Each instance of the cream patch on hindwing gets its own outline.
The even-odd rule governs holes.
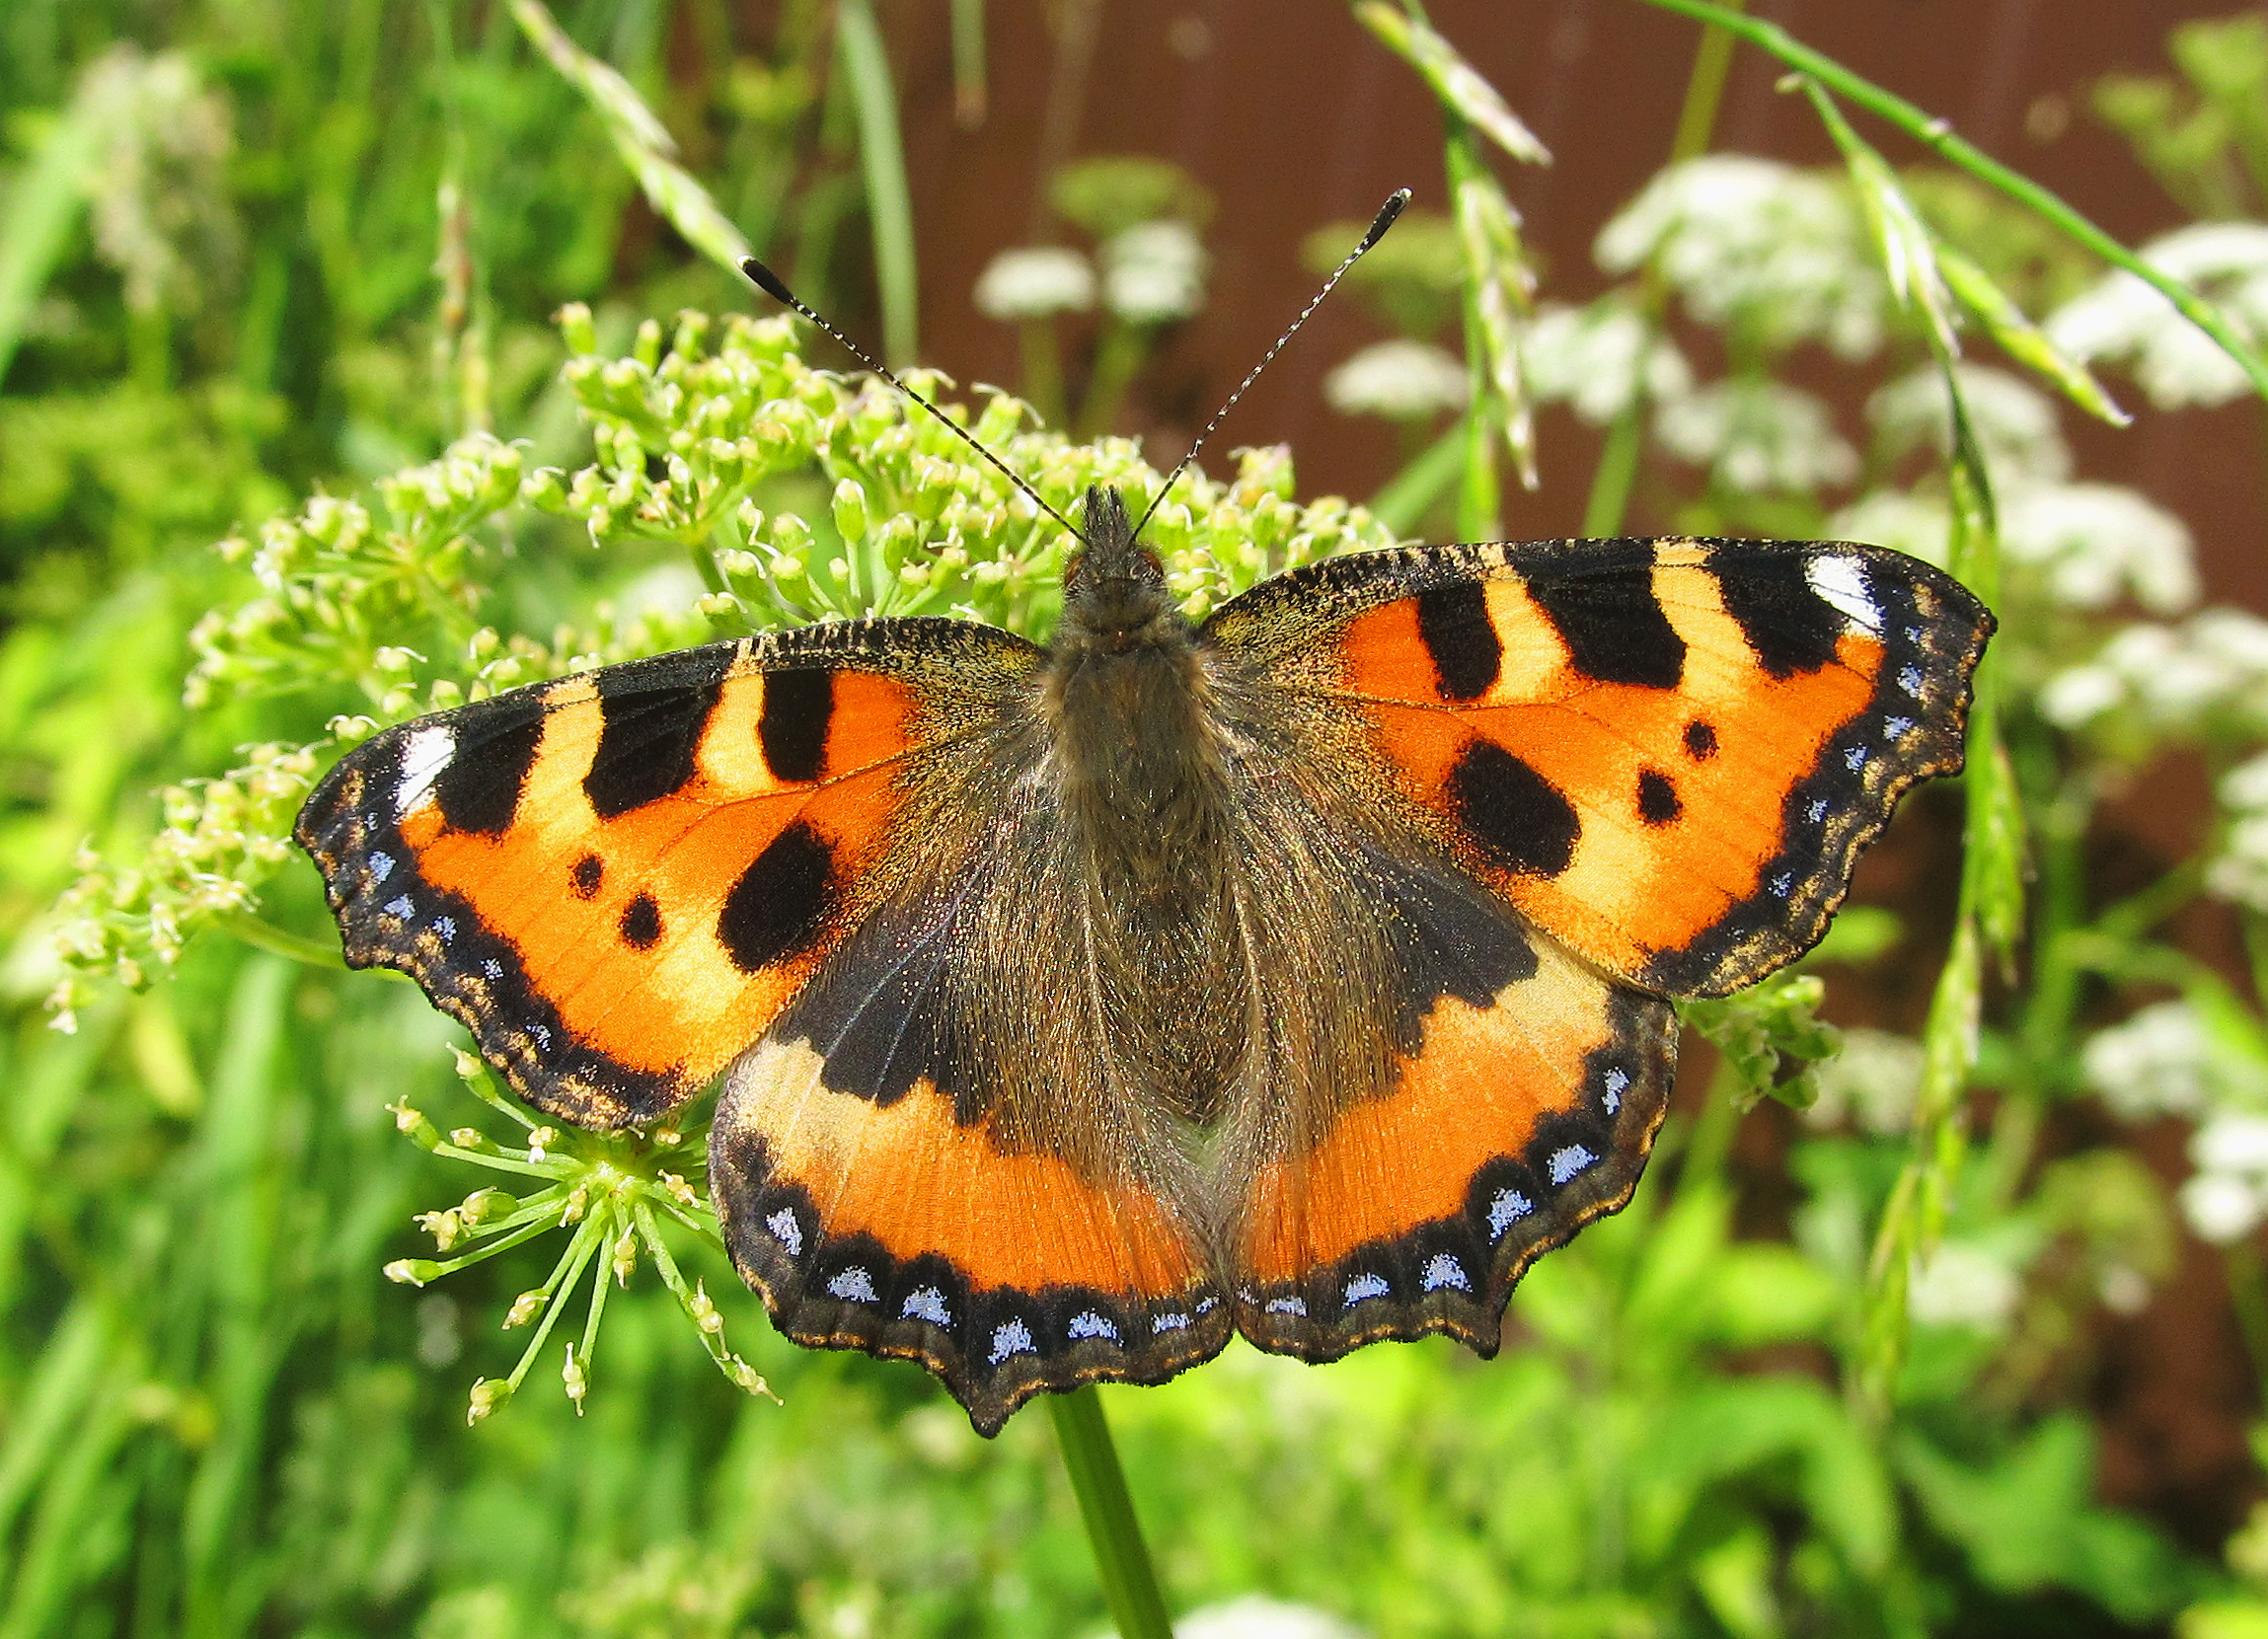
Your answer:
[[[455,741],[453,730],[445,726],[434,724],[418,728],[405,737],[400,758],[400,773],[394,796],[396,816],[406,816],[428,791],[454,755]]]
[[[1806,577],[1817,595],[1849,620],[1853,627],[1871,633],[1880,633],[1883,615],[1868,589],[1861,560],[1845,555],[1820,555],[1809,558],[1805,564]]]

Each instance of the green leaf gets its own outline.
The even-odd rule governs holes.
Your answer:
[[[1379,0],[1363,0],[1354,7],[1356,19],[1422,76],[1447,110],[1484,134],[1514,159],[1529,164],[1549,164],[1551,156],[1505,103],[1498,92],[1437,31]]]
[[[1936,265],[1951,293],[2011,359],[2040,376],[2084,411],[2116,427],[2131,424],[2132,416],[2117,405],[2087,369],[2057,346],[1979,264],[1963,253],[1940,241],[1936,245]]]

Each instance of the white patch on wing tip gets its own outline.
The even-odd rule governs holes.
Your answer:
[[[406,816],[426,793],[454,754],[454,734],[448,727],[435,724],[419,728],[408,735],[401,751],[400,774],[395,792],[396,816]]]
[[[1805,564],[1806,576],[1817,595],[1840,612],[1855,627],[1871,633],[1880,633],[1883,615],[1866,587],[1862,564],[1855,558],[1831,554],[1811,557]]]

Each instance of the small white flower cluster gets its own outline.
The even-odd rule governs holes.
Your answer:
[[[2218,1115],[2200,1127],[2191,1140],[2190,1156],[2197,1169],[2178,1191],[2181,1210],[2194,1230],[2203,1238],[2217,1244],[2230,1244],[2250,1233],[2268,1215],[2268,1116],[2245,1112]]]
[[[1720,381],[1660,405],[1655,417],[1654,435],[1671,455],[1709,469],[1712,484],[1740,493],[1805,493],[1852,481],[1858,473],[1858,455],[1836,431],[1829,409],[1818,396],[1774,380],[1758,378]]]
[[[1594,247],[1597,261],[1610,272],[1626,273],[1652,261],[1701,323],[1739,327],[1774,348],[1815,338],[1846,358],[1869,355],[1882,340],[1886,290],[1864,223],[1839,174],[1810,172],[1744,155],[1708,155],[1663,171],[1603,229]]]
[[[1997,484],[2002,550],[2016,599],[2030,590],[2064,610],[2099,614],[2130,598],[2155,614],[2174,614],[2194,606],[2199,590],[2190,533],[2182,521],[2129,487],[2068,481],[2073,462],[2049,398],[2004,371],[1963,364],[1955,375],[1973,432]],[[1831,520],[1830,533],[1897,548],[1942,565],[1949,534],[1949,513],[1941,494],[1885,489],[1863,496]],[[1951,416],[1942,377],[1933,367],[1909,374],[1874,394],[1867,413],[1893,456],[1927,443],[1941,451],[1951,444]]]
[[[1470,399],[1470,378],[1463,362],[1438,345],[1398,337],[1366,346],[1331,370],[1323,384],[1326,401],[1341,413],[1373,415],[1396,420],[1421,420],[1443,411],[1461,410]]]
[[[2095,1035],[2083,1050],[2082,1063],[2087,1081],[2116,1115],[2131,1122],[2170,1115],[2199,1123],[2189,1145],[2196,1171],[2178,1192],[2182,1212],[2199,1235],[2218,1244],[2236,1240],[2268,1217],[2268,1065],[2223,1035],[2191,1002],[2173,999],[2146,1006],[2126,1020]]]
[[[1636,397],[1658,404],[1678,399],[1691,392],[1695,380],[1690,365],[1672,341],[1648,324],[1625,297],[1612,293],[1582,307],[1549,304],[1540,308],[1523,335],[1523,356],[1531,392],[1538,403],[1566,403],[1582,420],[1602,426],[1616,419]]]
[[[2176,999],[2148,1006],[2125,1020],[2094,1035],[2082,1051],[2082,1068],[2088,1083],[2119,1118],[2134,1123],[2165,1115],[2196,1119],[2218,1104],[2229,1093],[2228,1078],[2205,1020],[2190,1003]]]
[[[2224,732],[2255,738],[2268,734],[2268,621],[2239,610],[2214,607],[2177,626],[2139,623],[2115,633],[2091,660],[2051,677],[2039,695],[2039,708],[2048,720],[2070,730],[2100,728],[2161,736]]]
[[[1908,1294],[1908,1311],[1916,1322],[1927,1325],[1967,1325],[1998,1336],[2007,1329],[2022,1294],[2022,1277],[2016,1260],[1999,1248],[1975,1241],[1947,1241],[1940,1244],[1928,1259],[1914,1270]]]
[[[1843,1030],[1841,1051],[1816,1067],[1817,1097],[1803,1118],[1814,1127],[1833,1128],[1850,1119],[1865,1132],[1890,1138],[1908,1133],[1922,1080],[1924,1058],[1921,1043],[1909,1037],[1867,1027],[1848,1027]]]
[[[1102,248],[1104,305],[1116,316],[1131,324],[1163,324],[1191,317],[1203,305],[1207,256],[1193,229],[1179,220],[1164,219],[1137,224],[1113,236]]]
[[[2165,409],[2230,402],[2251,391],[2243,371],[2217,343],[2182,316],[2165,296],[2137,275],[2122,269],[2113,272],[2050,316],[2045,328],[2050,340],[2081,362],[2107,360],[2127,365],[2154,404]],[[2140,259],[2194,287],[2218,306],[2255,345],[2268,334],[2268,224],[2221,222],[2187,226],[2142,247]]]
[[[985,316],[1004,323],[1045,319],[1058,313],[1090,311],[1096,301],[1096,283],[1092,266],[1084,256],[1069,248],[1041,246],[1011,249],[998,254],[981,274],[974,290],[974,303]]]
[[[2229,829],[2208,871],[2208,886],[2217,894],[2258,912],[2268,913],[2268,752],[2259,753],[2225,776],[2216,793],[2230,820]]]
[[[1161,219],[1137,224],[1112,236],[1101,248],[1099,290],[1105,308],[1128,324],[1155,325],[1188,318],[1203,306],[1207,257],[1193,229],[1177,219]],[[997,255],[981,274],[974,290],[974,302],[987,317],[1004,322],[1037,321],[1062,313],[1090,311],[1095,305],[1099,284],[1094,266],[1082,253],[1062,246],[1013,248]]]
[[[201,290],[235,261],[239,234],[228,196],[227,166],[235,149],[228,101],[203,87],[190,57],[175,49],[147,55],[130,43],[113,46],[94,61],[83,74],[71,117],[92,124],[100,142],[88,186],[93,240],[102,259],[122,273],[127,306],[138,312],[196,310]]]

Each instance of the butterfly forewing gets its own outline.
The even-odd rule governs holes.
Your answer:
[[[322,781],[295,831],[323,872],[350,964],[408,970],[533,1105],[586,1126],[653,1119],[700,1088],[751,1043],[859,916],[903,794],[906,760],[964,733],[1032,664],[1037,651],[1007,634],[956,622],[853,623],[664,655],[532,687],[387,730],[351,752]]]
[[[1658,993],[1713,997],[1754,981],[1816,943],[1846,888],[1857,852],[1880,831],[1899,795],[1919,779],[1959,769],[1970,675],[1993,624],[1980,604],[1952,578],[1894,552],[1842,544],[1644,540],[1424,548],[1336,559],[1275,579],[1222,608],[1205,629],[1217,642],[1264,656],[1280,687],[1354,702],[1402,806],[1530,920],[1608,971]]]

